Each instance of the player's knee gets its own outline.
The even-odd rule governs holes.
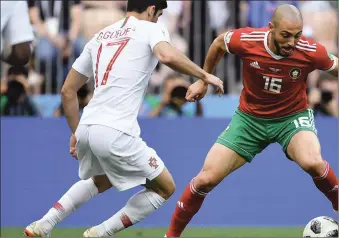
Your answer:
[[[100,176],[95,176],[92,178],[94,183],[97,188],[99,193],[103,193],[104,192],[110,188],[112,187],[112,185],[107,176],[105,175],[98,175]]]
[[[161,190],[158,194],[166,200],[168,200],[172,195],[175,191],[176,190],[176,186],[173,180],[170,181],[172,182],[170,182],[162,189]]]
[[[176,186],[173,179],[169,179],[171,180],[167,181],[165,186],[152,186],[148,184],[145,185],[145,187],[151,189],[160,196],[166,200],[168,200],[175,191],[176,190]]]
[[[218,183],[218,182],[214,175],[210,172],[202,172],[199,174],[194,179],[194,185],[196,188],[197,189],[203,192],[210,192]]]
[[[173,180],[172,179],[171,184],[170,182],[166,189],[165,196],[164,198],[167,200],[169,198],[170,198],[175,191],[176,190],[176,186]]]
[[[310,155],[308,159],[307,157],[302,164],[301,166],[303,169],[305,171],[311,175],[312,176],[321,176],[324,171],[326,167],[326,162],[323,160],[321,155],[320,152],[318,152]]]

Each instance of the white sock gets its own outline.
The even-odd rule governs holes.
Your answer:
[[[111,236],[116,233],[124,229],[137,223],[145,218],[154,211],[162,206],[166,200],[152,190],[148,189],[143,189],[131,197],[123,208],[113,216],[99,225],[95,227],[95,230],[98,234],[98,236]]]
[[[38,221],[41,228],[46,234],[50,233],[54,226],[58,223],[65,219],[66,217],[77,209],[83,204],[98,194],[98,190],[94,183],[94,182],[91,178],[87,180],[82,180],[74,184],[60,199],[47,213],[43,218]]]

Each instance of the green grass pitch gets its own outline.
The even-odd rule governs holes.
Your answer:
[[[211,227],[205,228],[200,228],[189,227],[185,231],[181,237],[302,237],[302,232],[303,228],[299,227],[290,227],[268,228],[251,228],[247,227],[227,228],[219,227],[215,228]],[[166,230],[166,228],[130,228],[119,233],[114,237],[163,237]],[[81,237],[86,228],[57,228],[53,230],[52,237],[58,237],[77,238]],[[1,231],[1,237],[23,237],[23,228],[3,228]]]

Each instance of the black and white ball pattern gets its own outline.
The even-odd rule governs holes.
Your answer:
[[[311,220],[306,226],[303,233],[303,237],[338,237],[338,222],[333,219],[329,217],[324,216],[320,216]]]

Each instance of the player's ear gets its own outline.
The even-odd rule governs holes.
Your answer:
[[[154,17],[155,15],[155,6],[150,6],[147,8],[148,16],[149,17]]]
[[[270,31],[273,31],[274,27],[274,24],[271,22],[269,22],[269,27]]]

